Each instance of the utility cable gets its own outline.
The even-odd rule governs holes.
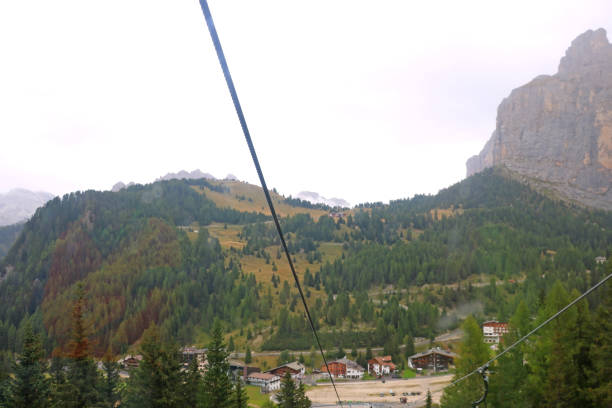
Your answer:
[[[509,351],[511,350],[520,344],[533,334],[548,324],[581,300],[600,287],[612,277],[612,273],[611,273],[594,286],[589,289],[577,298],[561,309],[542,323],[500,353],[484,364],[468,374],[451,383],[447,387],[453,386],[474,374],[482,371],[486,367]]]
[[[247,125],[238,97],[228,66],[214,23],[210,10],[208,6],[207,0],[200,0],[200,3],[223,73],[235,108],[247,143],[255,166],[272,216],[292,273],[301,298],[309,322],[324,362],[339,403],[341,407],[343,406],[321,345],[320,340],[307,305],[298,277],[285,241],[283,233],[267,186],[264,177]]]

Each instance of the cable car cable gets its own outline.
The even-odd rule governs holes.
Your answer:
[[[315,327],[309,310],[296,272],[289,251],[268,189],[259,162],[238,97],[228,66],[214,23],[210,10],[208,6],[207,0],[200,0],[200,4],[222,69],[235,109],[237,114],[248,146],[255,166],[272,216],[292,273],[298,290],[310,325],[324,362],[339,403],[341,407],[343,406],[321,345],[320,340]]]

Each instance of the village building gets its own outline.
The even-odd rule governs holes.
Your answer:
[[[498,322],[498,321],[491,320],[483,323],[483,334],[485,343],[494,344],[499,344],[501,337],[509,331],[507,323]]]
[[[241,376],[245,378],[252,373],[259,372],[262,370],[258,367],[253,366],[249,366],[241,360],[233,359],[229,359],[228,361],[231,373],[236,377]]]
[[[457,356],[455,353],[436,347],[420,353],[415,354],[409,357],[408,362],[409,367],[416,370],[421,369],[433,369],[435,372],[448,370],[449,366],[454,364],[454,360]]]
[[[602,256],[599,256],[595,258],[595,262],[598,264],[602,264],[606,262],[607,261],[606,257]]]
[[[118,364],[123,368],[128,370],[130,369],[137,368],[142,360],[143,356],[138,354],[136,355],[128,355],[122,359],[118,360]]]
[[[188,366],[190,362],[194,359],[196,359],[198,364],[198,369],[201,373],[206,371],[207,360],[206,357],[207,349],[205,348],[201,349],[193,347],[184,347],[181,351],[184,366]]]
[[[346,378],[357,379],[362,378],[365,372],[365,369],[355,362],[346,358],[346,355],[344,358],[332,361],[328,363],[330,373],[333,377],[338,378]],[[321,372],[327,373],[327,368],[324,364],[321,368]]]
[[[368,361],[368,373],[378,376],[389,375],[396,371],[396,366],[393,364],[391,356],[385,356],[381,357],[375,357]]]
[[[246,377],[246,382],[252,385],[259,386],[262,392],[271,392],[280,389],[281,382],[281,378],[279,376],[267,373],[254,372],[250,374]]]
[[[282,378],[285,374],[285,373],[289,372],[293,380],[301,380],[305,373],[305,366],[296,361],[291,363],[287,363],[280,366],[267,371],[265,373],[273,374]]]

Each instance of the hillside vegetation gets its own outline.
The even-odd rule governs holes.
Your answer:
[[[117,192],[78,192],[51,201],[32,217],[0,266],[0,350],[16,350],[22,326],[29,322],[47,335],[43,342],[47,351],[64,350],[69,339],[70,321],[64,317],[81,284],[85,291],[87,315],[96,353],[101,356],[110,346],[114,353],[123,353],[139,342],[143,332],[155,321],[163,336],[170,336],[181,344],[201,344],[207,340],[215,317],[226,322],[233,348],[309,350],[312,340],[290,272],[265,208],[261,190],[245,183],[196,180],[174,180],[133,187]],[[476,305],[477,318],[509,319],[521,298],[534,316],[554,282],[561,279],[569,290],[584,290],[603,276],[603,267],[595,262],[596,256],[609,256],[612,243],[612,215],[608,212],[591,211],[550,200],[491,168],[432,196],[417,196],[387,204],[365,204],[346,212],[337,220],[326,215],[329,209],[315,208],[275,195],[290,250],[326,348],[349,348],[382,346],[399,360],[405,359],[399,345],[411,344],[414,337],[431,337],[458,324],[464,304]],[[600,303],[600,296],[593,297],[593,307]]]

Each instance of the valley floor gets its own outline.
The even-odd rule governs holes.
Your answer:
[[[412,404],[424,402],[428,388],[431,391],[433,402],[439,402],[442,394],[442,389],[451,382],[453,374],[414,378],[410,379],[396,379],[386,380],[384,383],[380,380],[371,381],[341,382],[336,384],[339,394],[342,400],[347,401],[374,403],[399,403],[399,399],[403,393],[420,392],[420,395],[412,396],[406,396],[408,403]],[[314,407],[318,404],[332,404],[337,401],[335,392],[331,385],[318,385],[308,391],[307,396],[311,399]],[[390,391],[393,391],[395,395],[391,396]]]

